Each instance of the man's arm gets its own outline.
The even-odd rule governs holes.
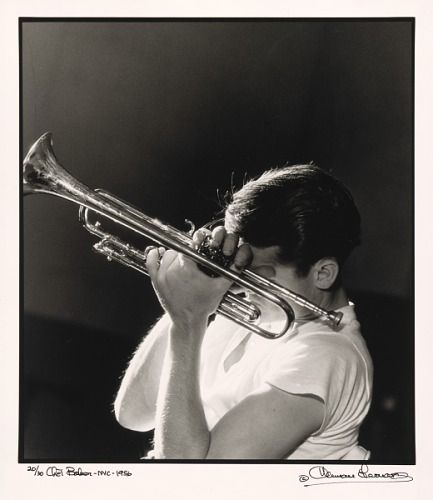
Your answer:
[[[213,279],[201,272],[193,262],[172,250],[154,249],[148,251],[147,268],[158,297],[171,320],[165,349],[157,350],[160,354],[165,351],[164,360],[158,356],[158,368],[162,365],[162,371],[157,369],[157,379],[160,375],[155,424],[155,458],[282,458],[320,427],[324,413],[324,403],[312,397],[290,394],[268,385],[246,398],[224,416],[210,433],[207,425],[200,390],[200,352],[209,315],[214,312],[231,283],[222,278]],[[213,243],[223,248],[223,252],[234,255],[233,268],[243,270],[251,261],[251,251],[247,244],[237,247],[237,238],[233,235],[226,235],[223,228],[212,232]],[[140,399],[140,406],[133,405],[137,421],[150,426],[154,421],[149,416],[149,406]],[[137,395],[141,398],[147,387],[138,382]],[[133,371],[132,379],[147,375],[141,369]],[[151,356],[146,354],[145,359],[150,360]],[[154,379],[154,388],[159,381]],[[138,363],[139,368],[147,364]],[[131,392],[132,401],[135,395]]]
[[[164,360],[167,347],[168,332],[172,323],[170,315],[166,313],[157,323],[145,338],[135,353],[124,376],[114,404],[115,417],[122,426],[132,430],[144,432],[155,428],[155,417],[157,397]],[[153,250],[148,256],[148,262],[154,261],[154,275],[158,259],[159,251],[165,252],[164,248],[148,247]],[[237,246],[237,238],[226,238],[225,246],[229,253],[233,253]],[[197,247],[207,234],[211,233],[206,230],[199,230],[194,236]],[[161,303],[164,308],[164,297],[158,294],[159,290],[155,289]],[[181,283],[181,293],[185,295],[185,283]]]
[[[126,428],[137,431],[147,431],[154,428],[154,423],[157,397],[163,362],[167,345],[168,333],[171,323],[168,316],[164,315],[155,325],[147,335],[135,353],[126,371],[114,403],[115,416],[119,423]]]
[[[173,325],[170,330],[169,341],[159,393],[155,435],[155,458],[180,458],[201,459],[238,458],[278,459],[286,456],[311,434],[320,428],[324,417],[324,403],[314,396],[291,394],[267,384],[246,398],[228,412],[210,432],[207,426],[201,399],[198,380],[200,342],[196,341],[204,333],[204,322],[193,322],[187,325]]]
[[[286,457],[306,439],[321,427],[324,417],[324,402],[312,395],[300,395],[288,393],[265,383],[260,389],[251,394],[228,412],[216,425],[211,434],[210,444],[206,458],[247,459],[281,459]]]
[[[162,254],[153,249],[148,255],[147,267],[154,286],[162,305],[172,319],[159,389],[155,425],[155,457],[160,459],[175,458],[201,459],[206,458],[282,458],[287,455],[311,434],[320,428],[324,414],[324,403],[312,396],[293,395],[268,385],[246,398],[226,414],[210,433],[207,425],[200,390],[200,352],[209,314],[214,311],[230,284],[221,278],[213,279],[201,273],[191,261],[170,250]],[[236,250],[234,266],[240,270],[250,263],[249,248],[244,246]]]

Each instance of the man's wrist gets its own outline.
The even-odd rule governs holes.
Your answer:
[[[177,338],[190,338],[194,339],[202,337],[207,327],[208,319],[208,315],[195,315],[190,317],[184,316],[181,318],[172,318],[172,323],[170,329],[170,336]]]

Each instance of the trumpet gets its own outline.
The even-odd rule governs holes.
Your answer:
[[[52,134],[48,131],[38,139],[30,149],[23,162],[23,194],[42,193],[54,195],[79,205],[79,220],[88,231],[100,239],[92,248],[109,259],[116,261],[141,273],[146,274],[146,254],[117,237],[103,230],[99,221],[90,222],[90,213],[98,214],[147,238],[158,245],[178,251],[193,260],[212,275],[226,278],[243,289],[259,296],[272,303],[282,310],[285,319],[282,328],[276,332],[269,331],[260,326],[261,309],[249,300],[230,291],[225,294],[215,313],[224,316],[254,333],[269,339],[277,339],[286,333],[294,319],[294,312],[288,301],[292,301],[308,309],[328,322],[334,327],[338,326],[342,317],[342,312],[328,311],[286,288],[247,269],[240,272],[233,271],[214,252],[210,253],[206,246],[193,249],[191,232],[185,232],[146,215],[135,208],[109,193],[100,189],[91,189],[76,179],[65,169],[57,161],[53,148]]]

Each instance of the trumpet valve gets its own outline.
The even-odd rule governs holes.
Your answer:
[[[231,264],[233,259],[225,255],[220,248],[216,248],[211,245],[211,237],[206,237],[200,245],[198,249],[198,252],[205,256],[215,263],[221,266],[228,268]],[[204,266],[199,264],[199,269],[206,274],[211,277],[217,277],[220,275],[212,271]]]

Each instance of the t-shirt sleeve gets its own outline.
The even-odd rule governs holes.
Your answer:
[[[332,341],[328,342],[318,336],[313,336],[303,340],[295,340],[283,346],[269,361],[268,367],[263,378],[264,382],[289,393],[307,395],[313,395],[328,403],[331,387],[335,389],[340,380],[344,380],[347,364],[347,360],[344,355]]]

